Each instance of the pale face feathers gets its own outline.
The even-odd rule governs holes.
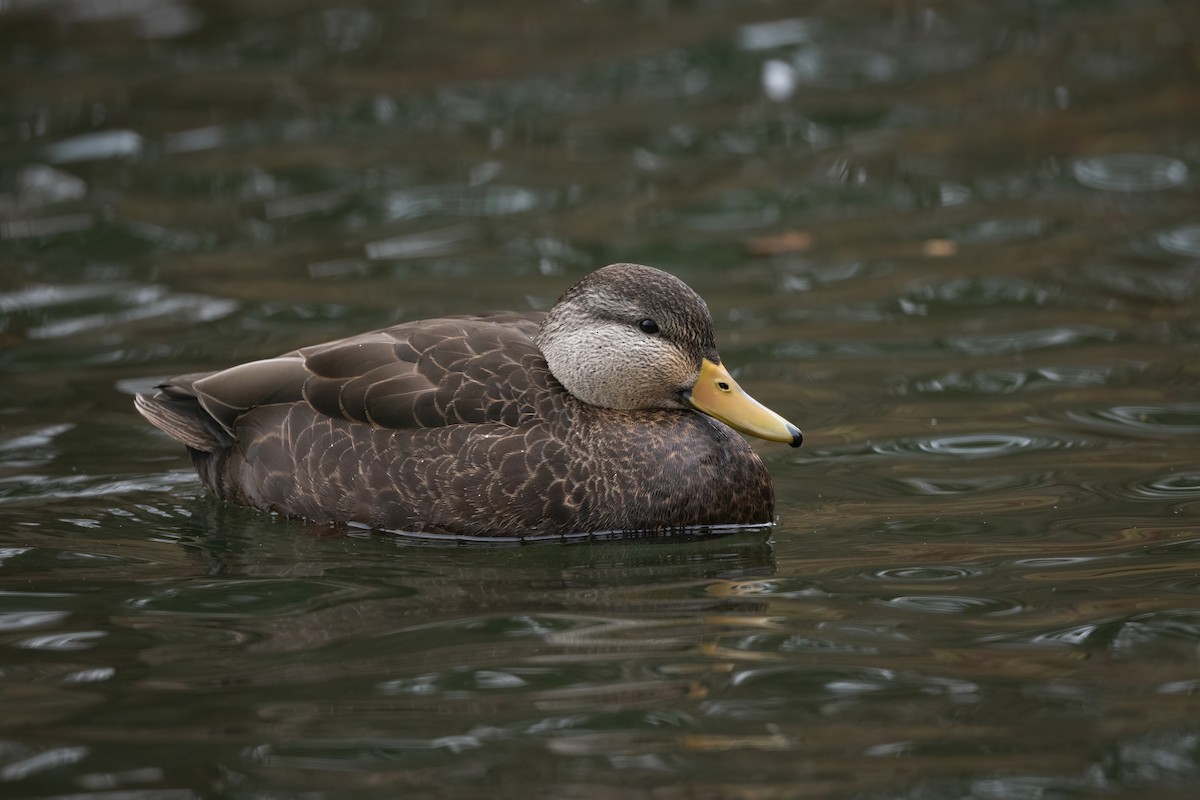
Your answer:
[[[702,300],[685,283],[662,271],[638,265],[616,264],[593,273],[566,291],[541,327],[537,341],[555,378],[576,398],[595,406],[616,409],[687,408],[679,394],[695,383],[703,358],[716,358],[711,316]],[[653,320],[654,326],[641,326],[642,320]],[[648,333],[644,328],[658,327],[657,333]]]

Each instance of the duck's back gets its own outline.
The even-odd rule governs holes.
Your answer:
[[[613,412],[576,401],[555,381],[533,339],[542,316],[502,313],[404,324],[208,374],[181,376],[136,399],[139,409],[150,421],[188,446],[201,479],[221,498],[318,521],[355,522],[392,529],[483,535],[673,528],[694,525],[770,522],[773,515],[770,480],[758,457],[735,432],[701,415],[680,411]]]

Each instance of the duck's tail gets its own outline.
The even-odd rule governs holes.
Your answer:
[[[201,405],[197,397],[170,385],[162,385],[155,394],[136,394],[134,400],[136,409],[152,424],[192,450],[209,453],[214,453],[229,447],[234,440]]]

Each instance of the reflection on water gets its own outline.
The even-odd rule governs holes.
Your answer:
[[[797,11],[765,3],[491,4],[365,3],[243,9],[206,2],[16,2],[0,8],[0,467],[0,795],[16,798],[385,797],[934,798],[1190,797],[1200,776],[1200,486],[1197,348],[1200,293],[1199,110],[1194,64],[1200,10],[1183,0],[1104,4],[946,3],[915,7],[853,1]],[[546,308],[576,276],[619,259],[652,263],[678,273],[710,301],[723,352],[758,398],[806,428],[804,449],[760,448],[775,478],[781,523],[772,532],[690,540],[467,547],[325,528],[213,502],[178,449],[136,418],[128,398],[165,375],[229,365],[398,321],[495,308]]]
[[[1091,188],[1118,191],[1150,191],[1172,188],[1182,184],[1188,179],[1188,167],[1178,159],[1152,154],[1120,153],[1077,160],[1072,166],[1074,176],[1082,184]]]

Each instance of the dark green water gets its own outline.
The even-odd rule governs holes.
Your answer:
[[[838,2],[223,3],[18,1],[0,4],[0,797],[147,800],[198,798],[800,798],[1025,800],[1194,797],[1200,774],[1200,7],[1191,2]],[[691,283],[713,307],[722,354],[746,389],[805,429],[803,449],[757,444],[776,480],[780,525],[770,534],[683,542],[480,547],[425,547],[390,535],[345,532],[218,504],[199,486],[181,449],[134,415],[130,394],[169,374],[216,368],[402,320],[496,308],[545,308],[577,276],[621,259],[663,266]]]

